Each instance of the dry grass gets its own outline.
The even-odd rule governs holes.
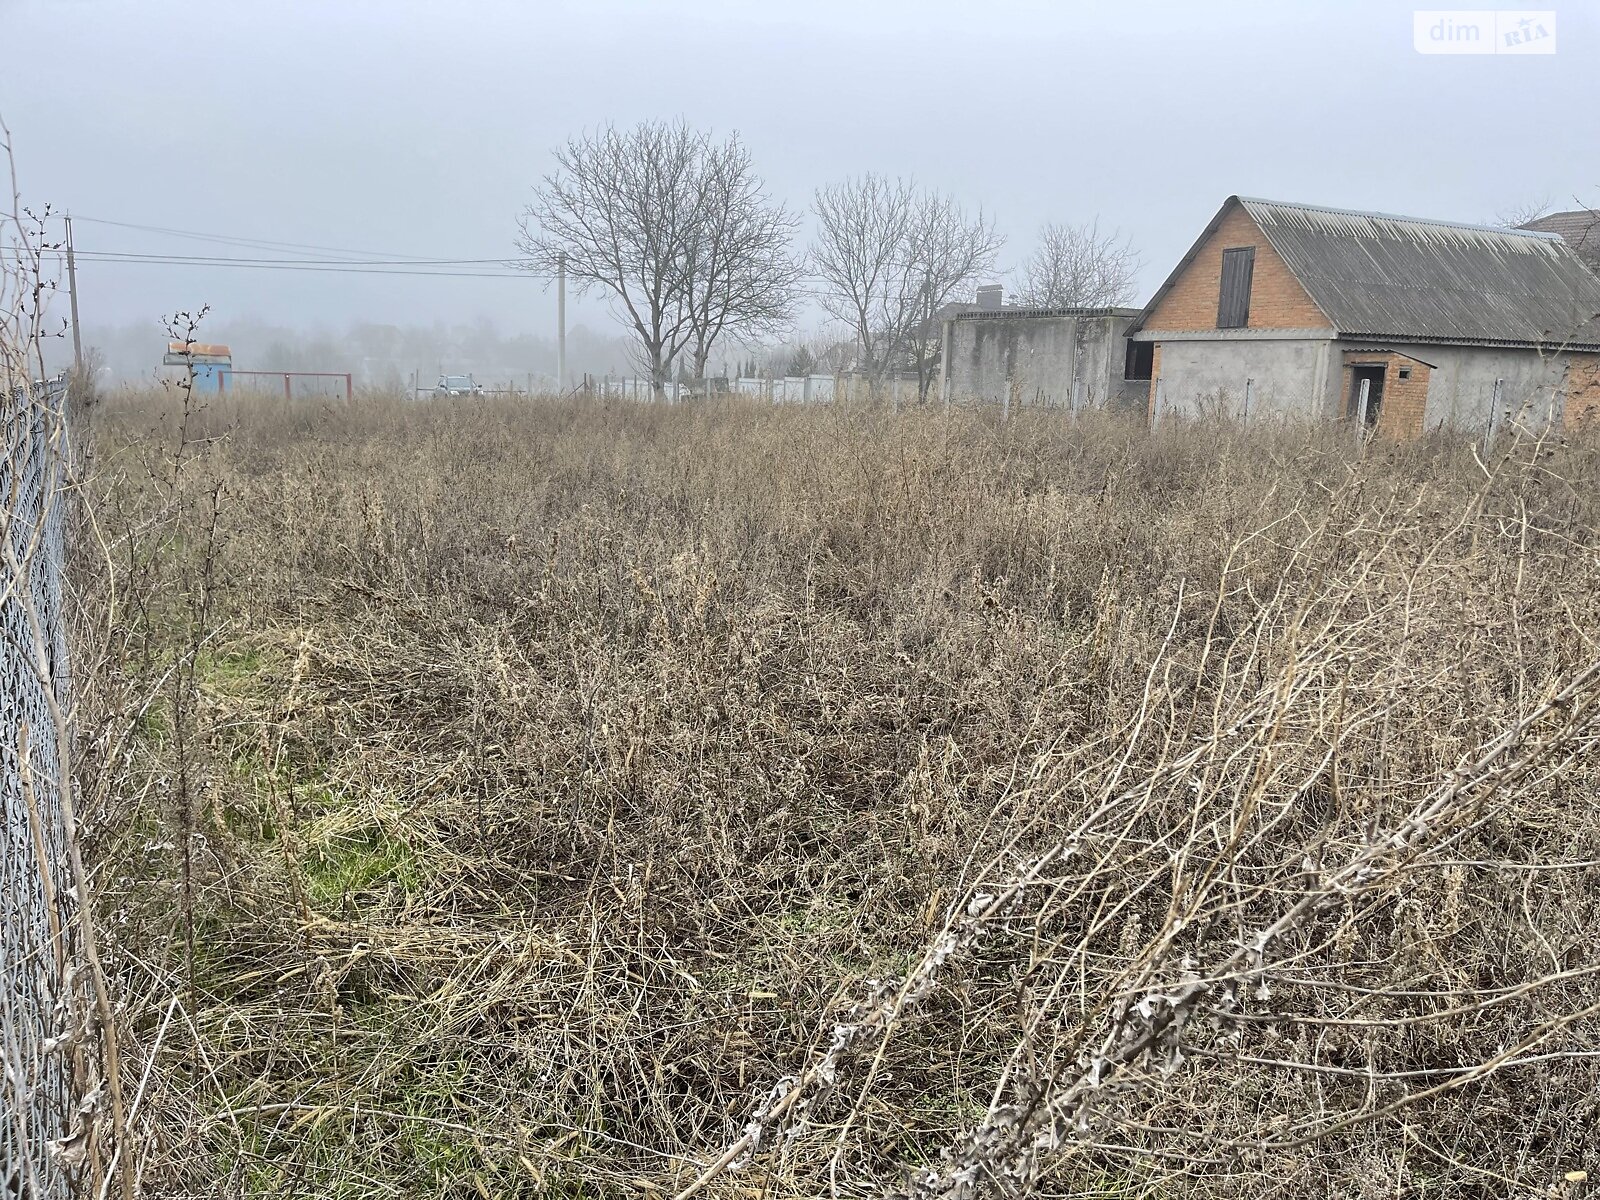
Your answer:
[[[82,566],[83,643],[98,647],[85,779],[105,923],[116,933],[131,1056],[150,1072],[135,1112],[151,1194],[350,1197],[674,1195],[702,1176],[707,1195],[1039,1193],[1062,1196],[1535,1196],[1595,1163],[1595,925],[1600,922],[1595,700],[1600,454],[1593,445],[1516,439],[1484,467],[1465,445],[1377,446],[1360,461],[1329,431],[1175,426],[1155,435],[1110,419],[781,409],[406,404],[370,396],[347,408],[194,409],[136,396],[97,413],[95,504],[105,555]]]

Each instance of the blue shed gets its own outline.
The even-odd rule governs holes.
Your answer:
[[[189,368],[194,392],[202,394],[215,394],[230,390],[232,373],[231,348],[224,344],[209,344],[180,341],[171,341],[163,361],[163,365]]]

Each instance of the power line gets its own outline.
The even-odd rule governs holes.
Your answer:
[[[525,279],[526,273],[519,271],[460,271],[414,268],[428,266],[472,265],[478,263],[504,263],[508,260],[429,260],[411,261],[359,260],[345,262],[337,260],[260,260],[151,255],[117,252],[79,250],[75,253],[78,260],[103,265],[128,265],[225,268],[249,270],[268,270],[423,277]],[[50,250],[42,253],[60,259],[62,251]],[[25,256],[7,253],[5,257],[23,261]]]
[[[80,257],[89,256],[108,260],[155,261],[195,265],[208,265],[213,264],[251,266],[263,265],[302,266],[431,266],[492,265],[511,266],[514,260],[504,258],[456,259],[441,258],[365,259],[348,260],[338,259],[248,258],[206,255],[168,255],[134,251],[83,250],[78,252]]]
[[[413,259],[419,257],[394,253],[353,250],[348,248],[261,239],[238,235],[212,234],[173,228],[124,222],[101,218],[74,216],[75,220],[175,237],[213,242],[250,248],[317,251],[364,258],[376,257]]]
[[[462,273],[511,278],[524,277],[526,273],[515,269],[511,259],[418,259],[414,260],[260,259],[235,258],[220,256],[185,256],[144,254],[136,252],[94,251],[84,250],[77,253],[79,260],[113,264],[123,263],[275,270],[300,270],[391,274],[442,273],[416,270],[422,268],[478,267],[498,266],[506,269],[500,272],[480,271]]]
[[[452,278],[523,279],[530,278],[529,272],[513,269],[498,272],[408,269],[417,267],[492,264],[511,265],[512,259],[313,260],[305,259],[250,259],[219,257],[148,255],[135,252],[93,251],[78,249],[74,252],[79,262],[92,262],[103,265],[142,265],[270,270],[405,277]],[[831,299],[849,301],[856,299],[847,294],[808,284],[797,289],[811,300]],[[0,257],[17,261],[32,261],[30,256],[6,249],[0,252]],[[40,256],[64,260],[64,249],[39,250]]]
[[[77,250],[77,257],[85,261],[106,262],[164,263],[198,266],[224,266],[254,269],[302,269],[336,273],[414,275],[469,278],[521,278],[524,274],[514,268],[514,260],[503,258],[443,258],[354,250],[348,248],[210,233],[78,215],[74,220],[162,235],[258,249],[305,251],[309,250],[346,256],[336,259],[313,259],[291,258],[255,259],[197,255],[167,255],[139,252]],[[852,300],[856,298],[831,289],[828,279],[808,272],[799,276],[800,290],[811,299]],[[365,269],[379,267],[406,268],[419,267],[492,266],[511,268],[508,272],[375,270]]]
[[[526,279],[530,274],[516,269],[500,271],[464,271],[414,268],[500,264],[510,267],[512,260],[498,259],[332,260],[290,259],[251,259],[220,257],[156,255],[132,252],[78,250],[75,255],[79,261],[108,265],[145,265],[315,272],[321,273],[387,275],[406,277]],[[809,298],[850,300],[848,295],[812,285],[804,285],[799,290]],[[65,251],[58,249],[41,250],[40,255],[62,260]],[[6,250],[0,256],[23,261],[25,256]]]
[[[218,234],[75,215],[73,220],[181,238],[194,239],[245,248],[323,252],[345,256],[337,259],[305,259],[293,258],[251,259],[216,256],[168,255],[77,249],[79,260],[100,262],[165,263],[175,265],[236,267],[246,269],[286,269],[358,274],[391,274],[399,276],[432,276],[452,278],[523,278],[524,273],[514,268],[514,260],[503,258],[441,258],[356,250],[340,247]],[[852,296],[833,290],[829,279],[812,273],[799,275],[800,290],[811,299],[855,300]],[[403,270],[397,268],[476,266],[500,265],[511,269],[504,272]]]
[[[101,265],[122,265],[216,267],[239,269],[296,271],[305,272],[410,277],[455,278],[527,279],[526,274],[515,272],[487,272],[399,269],[391,267],[369,267],[353,264],[335,267],[288,264],[242,264],[222,262],[187,262],[156,259],[93,259]],[[86,253],[78,253],[80,259],[88,260]]]

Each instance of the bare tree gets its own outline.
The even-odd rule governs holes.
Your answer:
[[[545,177],[521,219],[518,245],[530,270],[552,276],[564,261],[566,271],[579,293],[596,289],[606,292],[637,340],[638,364],[659,388],[692,332],[682,291],[684,248],[699,210],[699,168],[705,145],[704,135],[681,123],[647,122],[625,131],[609,126],[571,139],[555,152],[557,171]]]
[[[981,210],[970,218],[953,198],[935,193],[920,196],[914,208],[907,242],[904,269],[911,286],[907,291],[911,301],[907,315],[905,346],[917,373],[919,398],[924,400],[941,361],[942,327],[937,318],[938,311],[992,267],[1004,240]]]
[[[790,250],[799,218],[765,196],[761,182],[752,169],[749,153],[735,132],[721,145],[705,146],[699,178],[698,212],[686,247],[684,283],[689,331],[688,349],[695,378],[704,378],[707,363],[718,340],[725,335],[745,337],[779,331],[792,321],[800,268]]]
[[[1023,268],[1016,287],[1018,303],[1036,307],[1102,307],[1128,303],[1133,299],[1140,259],[1132,244],[1117,231],[1103,235],[1096,220],[1076,227],[1052,223],[1042,227],[1039,244]]]
[[[1526,199],[1498,211],[1494,222],[1505,229],[1515,229],[1522,228],[1547,215],[1552,211],[1554,204],[1552,197],[1547,193],[1538,197]]]
[[[915,205],[915,191],[910,183],[869,173],[816,191],[812,208],[820,225],[810,253],[810,264],[826,285],[820,303],[830,314],[850,325],[857,342],[857,366],[873,380],[880,379],[898,350],[904,329],[909,285],[903,270]]]
[[[802,339],[804,344],[812,353],[820,369],[830,374],[838,374],[850,369],[855,341],[852,329],[844,323],[834,321],[814,329]]]
[[[1575,208],[1559,213],[1564,219],[1559,230],[1546,229],[1550,232],[1559,232],[1565,242],[1592,269],[1600,272],[1600,210],[1575,195],[1571,200]],[[1547,194],[1542,197],[1503,209],[1496,215],[1496,223],[1506,229],[1528,229],[1542,218],[1554,215],[1555,201]]]
[[[660,388],[680,354],[690,354],[696,375],[702,375],[716,341],[727,332],[771,329],[785,323],[792,311],[798,270],[788,254],[796,218],[767,199],[736,133],[720,144],[681,122],[645,122],[625,131],[611,126],[571,139],[555,153],[558,169],[544,179],[521,218],[517,244],[527,269],[552,277],[562,264],[578,291],[604,291],[634,336],[637,364]]]
[[[819,221],[818,237],[811,250],[811,263],[828,287],[821,302],[828,312],[853,327],[858,347],[858,365],[876,382],[886,371],[909,358],[917,370],[922,395],[937,365],[938,335],[933,329],[936,311],[990,267],[1004,240],[981,212],[970,217],[953,198],[932,192],[920,192],[913,183],[869,174],[818,190],[813,207]]]

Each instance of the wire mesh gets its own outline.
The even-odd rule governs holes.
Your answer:
[[[0,951],[0,1195],[49,1200],[69,1197],[87,1148],[75,1100],[74,1057],[78,1005],[71,1001],[76,955],[58,737],[58,716],[70,713],[70,684],[62,593],[64,563],[65,383],[59,380],[3,397],[5,454],[0,460],[4,561],[0,576]]]

